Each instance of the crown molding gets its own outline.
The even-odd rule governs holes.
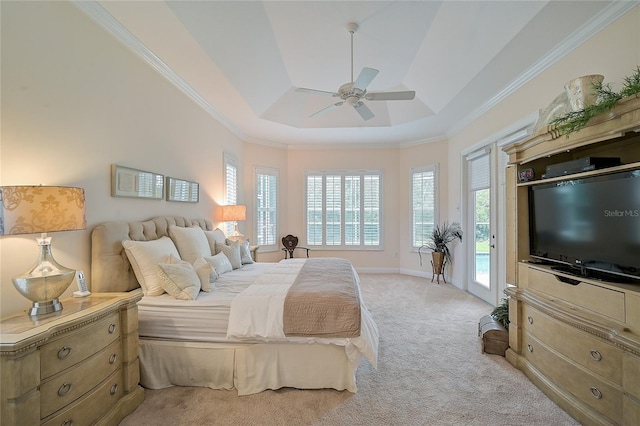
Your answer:
[[[555,63],[574,50],[593,36],[638,5],[638,1],[615,1],[610,4],[599,14],[588,21],[555,48],[547,55],[514,80],[489,100],[466,117],[460,121],[447,132],[447,136],[451,137],[479,118],[516,91],[521,87]]]
[[[70,0],[74,5],[86,15],[99,25],[152,67],[156,71],[163,76],[225,127],[241,140],[247,139],[246,135],[235,126],[171,68],[158,57],[134,35],[129,31],[105,9],[100,4],[95,1],[79,0]]]

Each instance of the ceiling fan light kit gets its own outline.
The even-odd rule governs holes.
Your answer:
[[[373,92],[369,93],[366,89],[376,76],[379,71],[375,69],[366,67],[363,68],[355,81],[353,78],[353,38],[354,34],[359,28],[356,23],[350,23],[346,26],[351,38],[351,81],[340,86],[337,92],[331,92],[313,89],[303,88],[296,88],[296,92],[302,92],[326,96],[337,97],[342,100],[330,105],[314,113],[309,117],[317,117],[343,105],[345,103],[353,107],[363,120],[368,120],[375,117],[374,113],[367,107],[363,100],[372,101],[407,100],[412,100],[415,96],[415,91],[385,92]]]

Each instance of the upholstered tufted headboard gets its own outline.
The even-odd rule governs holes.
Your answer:
[[[120,221],[108,222],[98,225],[92,232],[91,292],[122,292],[137,289],[139,285],[122,245],[123,240],[146,241],[159,239],[164,236],[169,236],[169,226],[174,225],[182,227],[200,226],[203,230],[213,230],[212,223],[204,219],[188,219],[183,217],[161,216],[142,222],[130,222]]]

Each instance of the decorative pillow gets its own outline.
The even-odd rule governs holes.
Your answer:
[[[223,252],[220,253],[213,256],[203,258],[214,268],[218,276],[233,270],[233,268],[228,258]]]
[[[250,243],[248,239],[244,241],[238,243],[240,247],[241,262],[244,266],[244,264],[250,264],[255,263],[251,255]],[[226,244],[231,246],[235,242],[226,238]]]
[[[122,243],[126,254],[132,266],[135,275],[142,289],[145,296],[157,296],[165,293],[159,282],[159,278],[158,274],[159,268],[158,263],[166,263],[171,254],[179,259],[179,253],[172,240],[167,237],[161,237],[160,239],[148,241],[142,241],[124,240]]]
[[[188,228],[171,225],[169,228],[169,235],[174,242],[180,254],[181,259],[193,264],[197,258],[212,255],[213,253],[210,248],[208,240],[203,231],[200,227],[188,227]]]
[[[201,288],[200,279],[193,266],[189,263],[171,255],[169,259],[169,263],[160,263],[159,281],[163,289],[170,295],[177,299],[184,300],[195,300]]]
[[[218,274],[213,266],[202,257],[200,257],[194,262],[193,266],[197,273],[200,280],[201,286],[201,290],[207,292],[211,292],[215,286],[215,282],[218,278]]]
[[[240,252],[240,246],[238,242],[233,242],[229,245],[216,243],[216,254],[221,252],[225,254],[228,258],[234,270],[242,267],[242,264]]]
[[[212,255],[217,254],[215,247],[216,242],[221,244],[225,244],[226,237],[223,231],[218,228],[214,229],[216,230],[210,231],[204,231],[206,237],[208,241]]]

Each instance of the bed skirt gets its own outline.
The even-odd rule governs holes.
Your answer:
[[[207,387],[214,389],[236,389],[239,395],[248,395],[258,393],[267,389],[278,389],[284,387],[303,389],[331,388],[356,393],[355,368],[346,355],[344,347],[335,345],[318,344],[260,343],[250,344],[165,341],[140,338],[139,350],[141,386],[150,389],[158,389],[174,386],[184,386]]]

